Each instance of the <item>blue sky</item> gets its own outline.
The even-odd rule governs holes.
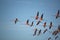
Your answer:
[[[41,35],[33,37],[34,28],[35,28],[35,23],[37,22],[35,22],[33,27],[27,26],[28,25],[23,25],[20,23],[25,23],[26,20],[29,19],[31,24],[32,21],[36,21],[32,18],[31,17],[31,16],[35,16],[37,13],[38,10],[39,12],[39,17],[43,12],[44,16],[44,19],[46,20],[42,21],[41,25],[42,24],[46,21],[48,26],[49,24],[51,21],[52,21],[54,25],[52,29],[49,31],[52,31],[56,29],[59,24],[60,26],[60,20],[59,22],[60,18],[56,19],[55,20],[55,16],[52,15],[55,15],[60,8],[60,0],[0,0],[0,39],[3,40],[46,40],[49,38],[47,37],[52,37],[52,40],[54,40],[54,36],[49,34],[52,34],[48,32],[47,32],[44,34],[41,33]],[[10,20],[15,20],[13,19],[17,18],[21,21],[16,24],[15,25],[13,21]],[[41,27],[40,24],[37,26],[36,27],[37,29],[41,29],[42,31],[42,33],[44,29],[42,25]],[[59,40],[60,36],[59,37],[57,40]],[[47,29],[48,27],[47,25]],[[59,33],[58,35],[60,35]]]

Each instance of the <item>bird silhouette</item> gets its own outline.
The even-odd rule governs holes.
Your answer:
[[[60,25],[58,25],[58,29],[52,32],[54,33],[51,34],[56,35],[60,32]]]
[[[44,33],[48,30],[46,28],[43,33]]]
[[[60,16],[60,10],[58,10],[56,14],[52,16],[56,16],[55,17],[57,20]]]
[[[16,24],[18,22],[18,18],[16,18],[14,22]]]
[[[34,23],[34,22],[33,20],[30,26],[32,27]]]
[[[39,36],[41,32],[41,30],[39,30],[37,35]]]
[[[42,21],[38,21],[36,25],[37,25]]]
[[[39,11],[38,11],[36,16],[35,19],[37,20],[39,17]]]
[[[60,25],[58,25],[58,30],[60,33]]]
[[[29,25],[29,19],[27,19],[26,24],[27,25]]]
[[[37,32],[37,27],[34,32],[33,36],[35,36]]]
[[[51,23],[53,22],[50,22],[49,28],[50,30],[53,24]]]
[[[55,40],[59,37],[57,35],[55,38]]]
[[[50,37],[47,39],[50,40],[52,38]]]
[[[60,18],[59,12],[60,14],[59,9],[56,15],[56,20],[59,16]]]
[[[57,33],[56,33],[57,35],[60,31],[60,25],[58,25]]]
[[[43,26],[45,29],[46,25],[46,22],[44,22]]]
[[[58,34],[58,30],[54,30],[56,31],[52,31],[54,32],[51,34],[56,35]]]
[[[43,13],[40,18],[40,21],[44,20],[43,19]]]

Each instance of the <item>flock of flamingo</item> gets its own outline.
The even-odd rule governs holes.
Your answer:
[[[36,25],[39,25],[39,23],[41,23],[41,21],[43,21],[43,17],[44,15],[43,14],[39,17],[39,12],[37,12],[37,15],[34,17],[35,18],[35,20],[38,20],[37,22]],[[56,40],[59,36],[57,35],[60,32],[60,25],[59,24],[57,29],[58,29],[52,32],[52,35],[55,35],[56,37],[55,37],[55,40]],[[42,30],[41,29],[39,30],[36,27],[33,34],[34,37],[36,34],[39,36]],[[29,19],[27,19],[25,24],[32,27],[34,25],[34,21],[33,20],[31,24],[29,24]],[[54,15],[57,20],[60,17],[60,11],[59,10],[57,12],[56,15]],[[51,29],[53,27],[53,24],[51,20],[50,24],[49,24],[49,29]],[[14,22],[16,24],[20,20],[18,18],[15,19]],[[44,24],[42,26],[45,28],[47,24],[46,23],[45,21]],[[43,31],[43,34],[48,30],[46,29]],[[48,38],[48,40],[51,40],[51,37]],[[38,34],[37,34],[37,31],[38,31]],[[39,20],[38,19],[39,19]],[[57,36],[56,35],[57,35]]]

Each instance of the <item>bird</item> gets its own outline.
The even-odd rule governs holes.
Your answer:
[[[33,20],[30,26],[32,27],[34,22]]]
[[[25,20],[27,21],[21,23],[21,25],[25,25],[30,26],[29,21],[29,19]]]
[[[37,27],[34,32],[33,36],[35,36],[38,30],[37,31]]]
[[[44,20],[43,19],[43,13],[40,18],[40,21]]]
[[[55,38],[55,40],[59,37],[57,35]]]
[[[41,32],[41,29],[39,30],[37,35],[39,36]]]
[[[35,17],[36,20],[38,20],[39,16],[39,11],[38,11],[36,16]]]
[[[45,29],[46,25],[46,22],[44,22],[43,26]]]
[[[44,33],[48,30],[46,28],[43,33]]]
[[[38,21],[36,25],[37,25],[42,21]]]
[[[58,32],[60,32],[60,25],[58,25]]]
[[[54,32],[51,34],[56,35],[59,33],[58,30],[54,30],[56,31],[52,31]]]
[[[58,29],[52,32],[54,33],[51,34],[56,35],[60,32],[60,25],[58,25]]]
[[[47,39],[50,40],[52,38],[50,37]]]
[[[59,12],[60,14],[59,9],[56,15],[56,20],[59,16],[60,18]]]
[[[16,24],[18,22],[18,18],[16,18],[14,22]]]
[[[49,28],[50,30],[53,25],[52,22],[50,22]]]
[[[29,19],[27,19],[26,24],[27,25],[29,25]]]

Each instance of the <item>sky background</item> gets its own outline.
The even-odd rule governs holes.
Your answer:
[[[52,31],[56,30],[58,25],[60,25],[60,20],[59,22],[60,18],[56,19],[55,16],[52,16],[56,14],[59,9],[60,11],[60,0],[0,0],[0,40],[47,40],[50,36],[52,39],[50,40],[56,40],[54,38],[56,37],[49,32],[44,33],[46,34],[41,33],[39,36],[35,35],[37,36],[33,36],[34,29],[37,28],[39,31],[41,28],[42,32],[47,28],[48,30],[54,32]],[[44,21],[42,21],[42,23],[41,22],[37,27],[36,24],[36,20],[30,16],[32,16],[35,17],[37,13],[37,11],[39,11],[39,15],[40,17],[43,12],[44,16],[43,19],[44,17]],[[50,27],[47,26],[46,28],[42,28],[44,27],[40,25],[41,24],[43,24],[44,22],[48,22],[47,23],[48,26],[49,24],[52,20],[54,27],[53,25],[52,29],[49,30],[48,28]],[[34,21],[34,26],[32,27],[26,25],[22,25],[27,21],[25,20],[29,19],[31,24],[32,21]],[[20,21],[16,24],[13,23],[15,22],[11,20],[15,20],[13,19],[18,18],[19,20]],[[59,36],[59,38],[56,39],[59,40],[60,39],[60,33],[58,34]]]

